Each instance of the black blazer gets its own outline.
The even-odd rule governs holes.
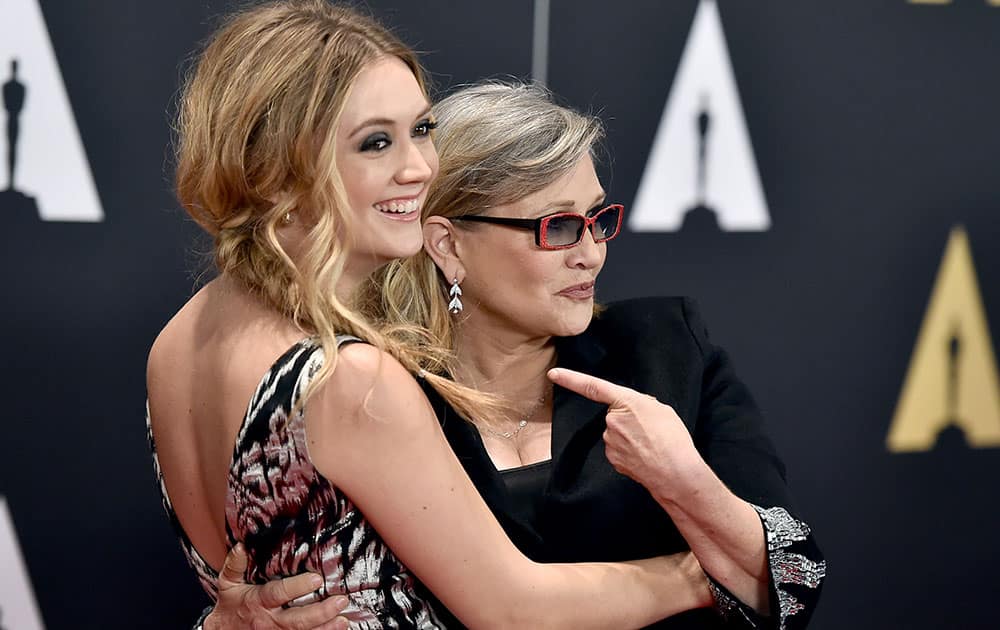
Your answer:
[[[716,474],[738,497],[761,507],[781,506],[794,513],[786,486],[784,467],[763,429],[763,418],[745,386],[736,377],[726,353],[710,343],[706,329],[692,301],[684,298],[645,298],[610,304],[581,335],[557,340],[558,365],[588,373],[653,395],[673,408],[692,433],[696,447]],[[472,480],[510,537],[527,556],[542,562],[616,561],[643,558],[689,549],[669,517],[642,486],[614,470],[605,455],[603,437],[607,407],[559,387],[555,390],[552,436],[552,473],[535,525],[519,521],[509,504],[506,488],[484,448],[478,431],[460,417],[428,387],[426,389],[450,443]],[[723,623],[716,611],[705,609],[677,615],[656,625],[663,628],[696,628],[735,627]],[[794,627],[802,627],[811,610],[796,614]],[[772,609],[777,611],[778,601],[772,592]]]

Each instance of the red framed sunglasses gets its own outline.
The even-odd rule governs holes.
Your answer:
[[[624,209],[622,204],[612,204],[602,208],[591,210],[585,215],[568,212],[558,212],[535,219],[525,219],[471,215],[452,217],[451,220],[457,220],[487,223],[522,229],[530,229],[534,231],[536,244],[543,249],[556,250],[571,248],[581,241],[585,232],[589,229],[596,243],[606,242],[616,237],[620,231]]]

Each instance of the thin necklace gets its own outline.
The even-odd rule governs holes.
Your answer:
[[[518,422],[517,427],[512,430],[503,432],[495,431],[484,425],[476,424],[482,430],[494,436],[510,440],[514,440],[519,433],[528,424],[528,419],[535,415],[544,403],[547,396],[543,395],[525,416]]]

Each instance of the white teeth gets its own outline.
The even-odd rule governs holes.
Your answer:
[[[402,201],[393,201],[386,203],[377,203],[372,206],[376,209],[381,212],[396,214],[407,214],[419,210],[419,202],[416,198],[412,200]]]

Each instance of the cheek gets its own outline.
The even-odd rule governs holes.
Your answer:
[[[523,308],[527,311],[530,318],[540,323],[550,319],[558,306],[558,302],[554,294],[569,283],[562,272],[558,255],[553,257],[543,256],[552,252],[536,252],[543,255],[534,255],[537,250],[530,255],[517,261],[517,265],[508,272],[509,278],[507,284],[513,287]]]
[[[349,203],[353,211],[358,212],[366,210],[370,205],[379,200],[377,196],[379,191],[371,168],[358,168],[359,165],[350,164],[340,170],[341,180]]]
[[[608,248],[608,244],[606,242],[600,244],[600,260],[597,266],[594,273],[599,274],[602,270],[607,261]]]
[[[435,179],[439,171],[439,158],[433,142],[428,142],[422,147],[421,152],[425,161],[430,168],[432,172],[430,179]]]

